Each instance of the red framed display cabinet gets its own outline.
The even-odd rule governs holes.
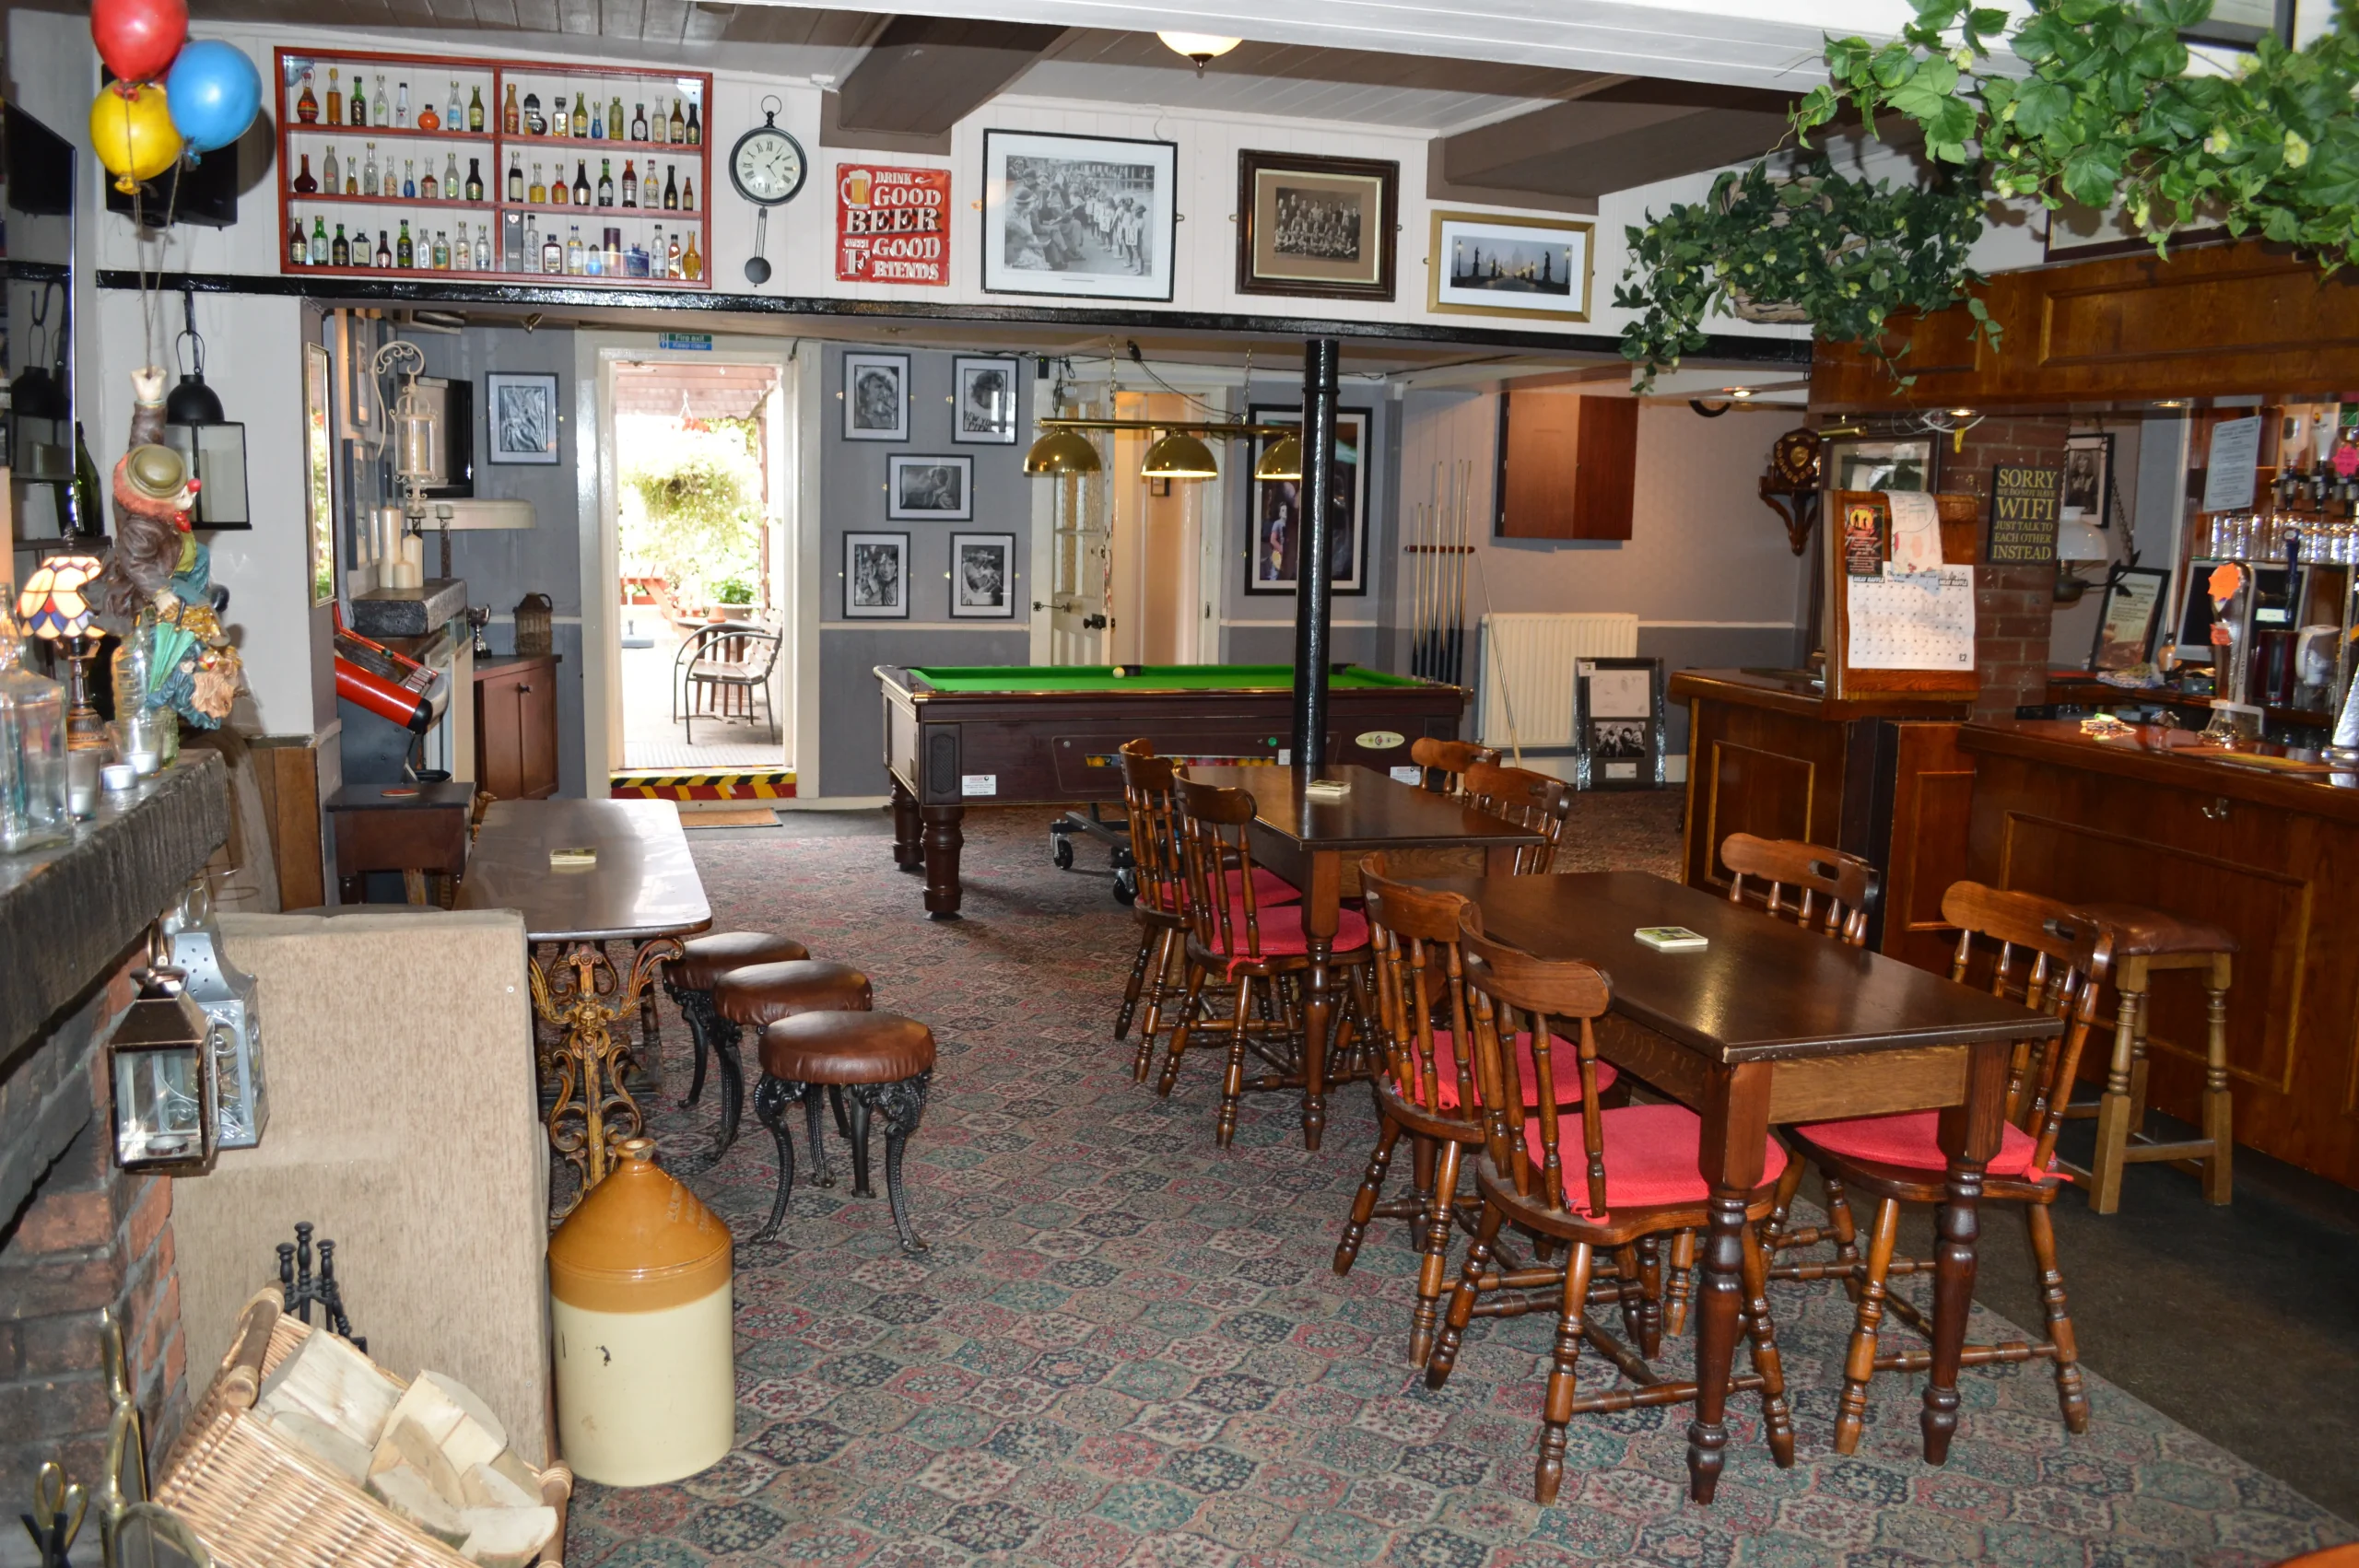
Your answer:
[[[446,277],[595,277],[601,287],[669,290],[710,288],[710,74],[433,55],[277,49],[279,269],[288,275]],[[336,234],[344,234],[347,261],[335,262]],[[410,240],[410,265],[399,263],[403,234]],[[561,181],[569,199],[549,200]]]

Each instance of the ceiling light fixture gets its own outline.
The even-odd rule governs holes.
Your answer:
[[[1102,471],[1102,462],[1093,444],[1084,436],[1072,429],[1052,429],[1039,438],[1028,451],[1022,468],[1028,476],[1059,476],[1094,474]]]
[[[1236,38],[1180,31],[1158,31],[1156,37],[1165,46],[1192,61],[1200,75],[1212,60],[1224,55],[1236,48],[1242,41]]]
[[[1140,472],[1144,478],[1202,480],[1218,477],[1218,466],[1209,448],[1197,436],[1182,431],[1171,431],[1152,444],[1142,462]]]
[[[1302,478],[1303,456],[1301,442],[1297,435],[1287,434],[1271,445],[1256,463],[1253,477],[1258,482],[1297,482]]]
[[[1747,401],[1755,395],[1754,389],[1747,387],[1731,387],[1723,389],[1726,396],[1737,401]]]

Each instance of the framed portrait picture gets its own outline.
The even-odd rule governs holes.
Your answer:
[[[1366,527],[1368,453],[1367,444],[1373,416],[1369,408],[1338,410],[1330,520],[1330,576],[1336,594],[1367,594]],[[1250,536],[1245,589],[1249,594],[1293,596],[1297,591],[1302,518],[1302,484],[1298,481],[1256,481],[1250,478],[1251,467],[1247,464]],[[1249,418],[1255,424],[1299,425],[1300,408],[1254,405]],[[1253,456],[1257,462],[1275,438],[1255,437]]]
[[[2098,626],[2094,639],[2090,668],[2095,672],[2127,670],[2150,661],[2170,574],[2155,568],[2117,568],[2107,582]]]
[[[1238,293],[1322,298],[1391,299],[1395,298],[1399,166],[1398,162],[1341,158],[1318,158],[1249,149],[1240,152],[1236,287]]]
[[[909,404],[910,361],[907,355],[848,350],[843,358],[843,438],[848,440],[902,441],[909,439]]]
[[[334,376],[333,360],[326,347],[316,342],[303,345],[303,433],[305,473],[306,536],[311,605],[316,608],[336,599],[337,590],[334,486],[334,448],[330,420],[331,389]]]
[[[486,379],[490,459],[493,463],[554,465],[559,462],[558,377],[554,373],[522,373],[487,372]]]
[[[987,292],[1169,301],[1173,297],[1173,233],[1176,223],[1176,144],[1161,141],[985,130],[983,287]]]
[[[2060,515],[2064,520],[2083,520],[2103,528],[2109,521],[2112,491],[2110,482],[2114,438],[2109,432],[2073,433],[2068,437],[2063,476],[2063,491]]]
[[[1822,471],[1828,490],[1931,492],[1937,476],[1937,440],[1931,436],[1887,439],[1848,438],[1826,441],[1823,449]]]
[[[1013,444],[1017,439],[1018,360],[1011,357],[959,357],[955,359],[952,431],[952,441],[966,444]]]
[[[973,459],[968,456],[896,454],[888,458],[888,519],[892,521],[971,521]]]
[[[1664,784],[1665,719],[1661,663],[1652,658],[1602,658],[1579,661],[1576,667],[1576,786],[1582,790],[1654,789]]]
[[[1593,225],[1583,221],[1510,217],[1475,212],[1436,209],[1432,215],[1428,261],[1428,309],[1434,311],[1582,321],[1589,320]]]
[[[1012,618],[1015,614],[1014,558],[1015,537],[1013,533],[961,533],[951,535],[950,573],[950,614],[955,618]]]
[[[843,615],[848,619],[874,618],[907,619],[910,614],[909,581],[909,534],[905,532],[847,532],[844,537],[843,578],[844,592]]]

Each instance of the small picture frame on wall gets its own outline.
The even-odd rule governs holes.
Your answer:
[[[1576,668],[1576,787],[1584,790],[1637,790],[1661,788],[1665,780],[1665,720],[1661,661],[1650,658],[1600,658],[1578,661]]]
[[[892,521],[971,521],[973,514],[972,486],[974,459],[968,455],[893,454],[888,461],[888,519]]]
[[[1932,436],[1893,439],[1839,439],[1827,440],[1822,451],[1822,473],[1829,491],[1873,491],[1933,492],[1938,471],[1938,443]]]
[[[1174,298],[1174,237],[1177,221],[1177,144],[1168,141],[988,130],[984,131],[983,290],[992,293],[1169,301]]]
[[[1018,360],[1011,357],[959,357],[955,359],[952,431],[952,441],[962,444],[1014,444],[1017,438]]]
[[[1250,149],[1240,151],[1236,291],[1245,294],[1390,300],[1394,298],[1400,164],[1389,160],[1315,157]]]
[[[2107,432],[2083,432],[2067,437],[2062,500],[2059,514],[2061,519],[2084,521],[2101,528],[2107,526],[2110,519],[2111,478],[2114,436]]]
[[[486,375],[489,459],[493,463],[554,465],[560,462],[558,379],[556,373],[490,372]]]
[[[1337,595],[1363,595],[1367,592],[1365,519],[1372,409],[1344,408],[1337,411],[1329,528],[1331,581]],[[1241,464],[1248,475],[1250,536],[1245,587],[1248,595],[1295,596],[1304,515],[1301,481],[1250,479],[1251,466]],[[1252,404],[1248,416],[1254,425],[1300,425],[1301,408]],[[1257,463],[1278,438],[1259,435],[1253,441],[1252,457]]]
[[[908,619],[910,614],[909,571],[910,535],[906,532],[847,532],[844,537],[843,578],[844,589],[843,614],[846,619]]]
[[[1512,217],[1504,215],[1438,209],[1432,211],[1428,258],[1428,306],[1430,311],[1577,321],[1589,320],[1593,225],[1584,221]]]
[[[910,360],[907,355],[848,350],[843,357],[843,385],[840,395],[843,404],[843,439],[847,440],[904,441],[910,439],[909,406]]]
[[[952,618],[1013,618],[1015,613],[1014,555],[1016,537],[1012,533],[952,533],[950,537],[949,603]]]

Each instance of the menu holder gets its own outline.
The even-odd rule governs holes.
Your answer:
[[[1972,695],[1979,686],[1971,653],[1974,594],[1972,569],[1978,560],[1981,499],[1970,494],[1937,495],[1942,563],[1946,568],[1938,587],[1919,584],[1912,578],[1853,577],[1847,536],[1854,508],[1872,509],[1877,537],[1873,547],[1886,563],[1891,559],[1893,531],[1890,504],[1884,492],[1837,491],[1822,514],[1828,528],[1827,696],[1836,699],[1910,695]],[[1890,667],[1911,659],[1909,648],[1924,648],[1924,662],[1949,664],[1946,668]],[[1967,652],[1962,668],[1956,667],[1954,653],[1961,631]]]

